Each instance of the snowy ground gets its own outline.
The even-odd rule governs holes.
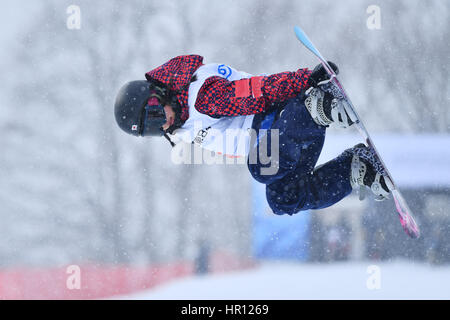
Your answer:
[[[272,263],[265,263],[255,269],[224,274],[192,277],[178,280],[147,291],[134,294],[124,297],[116,297],[123,299],[154,299],[158,300],[187,299],[238,299],[281,299],[286,300],[297,299],[450,299],[450,266],[435,267],[424,264],[415,264],[410,262],[400,261],[399,262],[381,263],[376,264],[377,268],[368,268],[375,263],[370,262],[322,264]],[[375,286],[379,283],[379,289],[368,289],[368,281],[370,286]],[[379,273],[379,282],[377,278],[377,269]]]

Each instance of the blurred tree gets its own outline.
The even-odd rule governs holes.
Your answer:
[[[115,93],[123,82],[131,78],[137,66],[148,65],[151,49],[147,40],[151,28],[145,14],[154,14],[157,9],[152,1],[133,0],[124,5],[118,2],[100,1],[93,3],[86,1],[80,1],[82,19],[81,30],[68,30],[65,25],[65,5],[57,1],[44,2],[34,28],[26,35],[24,48],[20,48],[18,56],[24,71],[32,69],[35,76],[29,81],[17,85],[17,104],[22,106],[26,121],[19,123],[30,131],[31,140],[51,151],[46,160],[39,159],[40,151],[26,150],[27,163],[32,166],[33,161],[44,165],[37,168],[24,168],[33,176],[40,174],[47,180],[52,176],[56,181],[47,191],[39,187],[30,191],[48,207],[43,209],[41,215],[53,213],[53,219],[47,216],[47,223],[58,223],[61,228],[49,228],[50,232],[43,237],[42,242],[57,236],[64,240],[59,246],[66,246],[67,234],[74,232],[74,215],[80,215],[78,220],[79,232],[85,233],[85,244],[80,246],[82,256],[86,259],[99,259],[110,262],[128,262],[131,254],[126,232],[128,212],[128,198],[134,190],[133,185],[124,174],[122,162],[123,155],[117,139],[122,139],[120,145],[127,141],[116,128],[112,111]],[[152,202],[148,196],[142,198],[147,202],[143,213],[147,218],[145,236],[146,242],[152,242],[148,238],[151,233],[148,219],[152,212]],[[130,181],[142,180],[146,189],[152,189],[149,176],[143,173],[145,167],[141,167]],[[151,163],[151,154],[132,146],[128,151],[137,153],[142,165]],[[82,203],[73,202],[73,198],[80,199]],[[141,70],[140,78],[145,71]]]

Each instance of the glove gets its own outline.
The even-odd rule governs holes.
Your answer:
[[[318,64],[313,70],[308,80],[309,85],[313,87],[317,87],[320,82],[324,81],[329,79],[330,77],[322,64]],[[339,69],[335,63],[328,61],[328,63],[332,69],[333,69],[336,74],[339,74]]]

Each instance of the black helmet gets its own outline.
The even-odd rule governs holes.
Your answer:
[[[162,125],[166,122],[164,108],[161,102],[165,94],[165,89],[151,82],[144,80],[132,81],[127,83],[120,89],[116,98],[114,109],[116,122],[123,131],[136,136],[146,136],[165,135],[162,129]]]

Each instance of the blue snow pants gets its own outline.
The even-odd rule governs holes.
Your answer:
[[[275,214],[287,214],[291,215],[303,210],[324,208],[334,204],[350,194],[352,190],[349,179],[350,173],[351,157],[348,153],[344,153],[336,158],[316,168],[316,164],[322,149],[325,137],[326,127],[317,125],[311,117],[304,104],[305,95],[301,94],[287,102],[281,112],[279,110],[268,114],[259,114],[255,116],[252,126],[258,133],[260,129],[279,129],[279,161],[278,170],[275,174],[267,175],[261,174],[261,167],[270,167],[270,164],[262,165],[259,160],[252,164],[248,160],[248,168],[254,179],[266,185],[266,195],[269,205]],[[253,141],[250,146],[250,152],[259,152],[260,136],[257,141]],[[269,152],[270,148],[271,135],[275,131],[267,130],[267,143]]]

